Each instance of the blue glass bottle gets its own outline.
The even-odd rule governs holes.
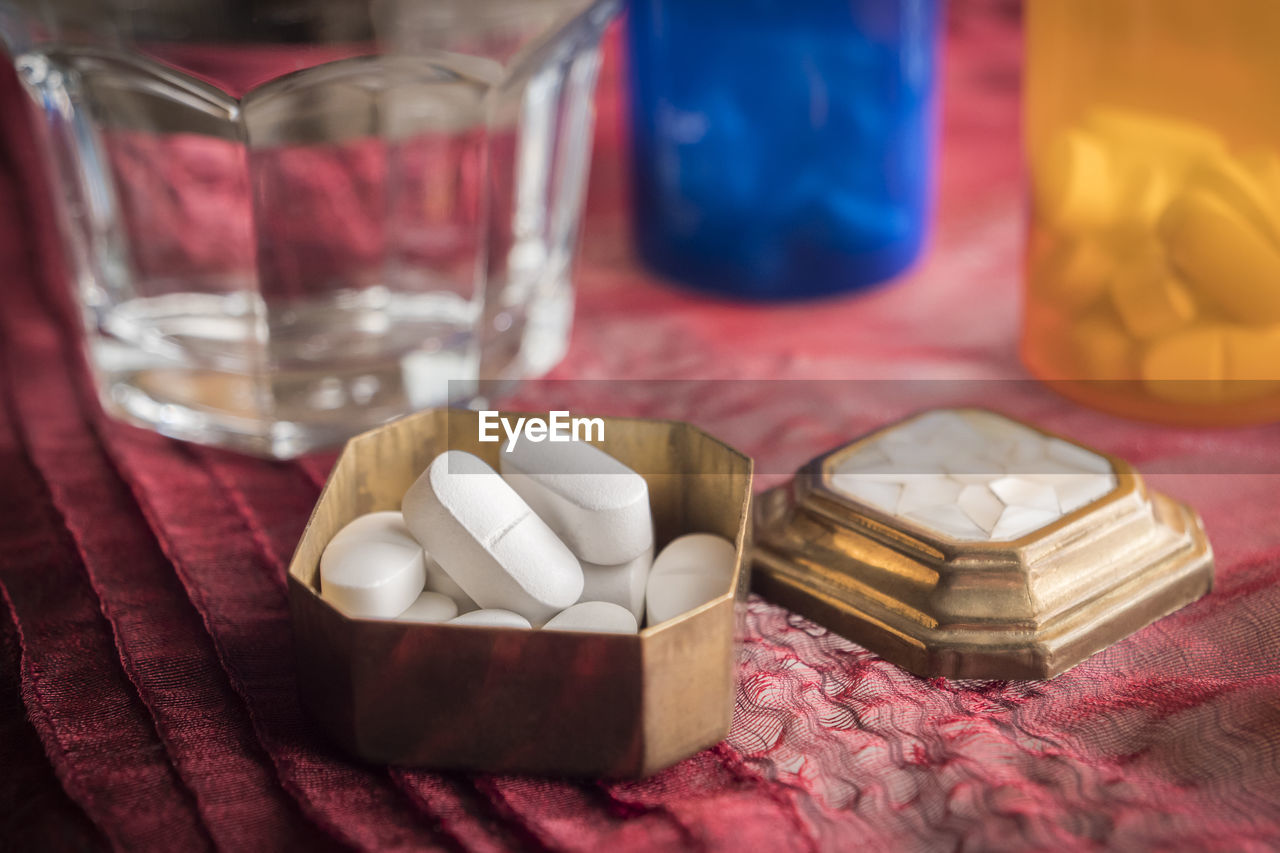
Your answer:
[[[764,299],[803,298],[863,288],[892,277],[913,262],[921,248],[932,209],[936,129],[936,72],[941,0],[631,0],[629,22],[636,239],[644,260],[659,272],[698,288],[736,296]]]

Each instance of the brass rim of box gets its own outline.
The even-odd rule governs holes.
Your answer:
[[[755,589],[765,596],[806,615],[917,675],[956,678],[1049,679],[1151,622],[1203,596],[1213,585],[1213,555],[1198,516],[1187,506],[1146,488],[1142,478],[1124,461],[1103,453],[1118,480],[1116,488],[1089,504],[1015,540],[1000,542],[954,540],[854,500],[831,485],[830,472],[843,459],[913,416],[820,456],[801,468],[791,483],[773,489],[758,498],[754,528]],[[1039,433],[1076,444],[1065,437],[1025,424]]]

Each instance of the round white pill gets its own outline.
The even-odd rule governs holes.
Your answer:
[[[492,468],[476,456],[462,451],[447,451],[436,458],[405,494],[402,504],[406,525],[415,538],[429,548],[432,556],[465,593],[482,608],[509,610],[518,613],[537,626],[578,600],[584,583],[581,567],[573,553]]]
[[[629,610],[638,623],[643,617],[645,604],[645,593],[649,573],[653,560],[653,548],[652,543],[642,554],[625,563],[614,565],[599,565],[583,561],[584,587],[580,602],[601,601],[614,603]]]
[[[528,629],[532,627],[530,621],[518,614],[507,610],[499,609],[479,609],[455,617],[449,620],[450,624],[496,627],[519,628]]]
[[[586,442],[526,443],[505,444],[500,455],[500,469],[509,484],[557,534],[581,560],[596,564],[613,565],[627,562],[640,555],[653,544],[653,534],[647,484],[643,477],[604,451]]]
[[[577,631],[628,634],[635,634],[638,630],[637,620],[629,610],[611,602],[597,601],[586,601],[573,605],[551,619],[543,626],[544,630]]]
[[[428,623],[433,623],[449,621],[458,615],[458,606],[452,598],[438,592],[424,591],[418,597],[410,606],[397,617],[398,620]]]
[[[422,591],[425,583],[425,562],[423,549],[409,532],[399,511],[383,511],[360,516],[345,526],[331,539],[321,556],[320,567],[321,596],[349,617],[391,618],[397,616],[412,604]]]
[[[736,560],[736,549],[731,541],[713,534],[697,533],[679,537],[667,545],[658,555],[649,574],[646,595],[647,625],[653,626],[699,606],[728,591]]]

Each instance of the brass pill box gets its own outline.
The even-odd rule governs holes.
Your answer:
[[[715,532],[736,543],[738,558],[732,581],[717,598],[677,618],[632,635],[592,634],[347,618],[319,597],[318,558],[332,535],[363,513],[399,508],[402,495],[435,456],[447,449],[466,450],[497,466],[498,445],[478,442],[477,412],[439,408],[411,416],[353,438],[342,450],[288,568],[288,589],[295,639],[299,690],[305,708],[329,737],[351,754],[372,762],[487,771],[610,777],[642,777],[715,744],[727,736],[734,696],[735,601],[747,588],[752,460],[691,426],[674,422],[606,418],[602,448],[646,477],[658,546],[688,532]]]

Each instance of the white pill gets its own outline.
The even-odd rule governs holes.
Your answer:
[[[637,620],[629,610],[614,603],[601,601],[585,601],[571,606],[550,620],[543,626],[544,630],[581,631],[626,634],[635,634],[638,630]]]
[[[458,606],[452,598],[438,592],[424,591],[418,597],[410,606],[396,618],[405,621],[432,623],[449,621],[458,615]]]
[[[646,596],[647,625],[653,626],[699,606],[728,591],[736,560],[736,550],[732,542],[718,535],[698,533],[681,536],[670,543],[657,555],[649,575]]]
[[[653,535],[647,484],[643,477],[605,452],[587,442],[554,443],[518,442],[513,449],[507,444],[500,455],[500,468],[508,483],[550,526],[580,559],[594,564],[613,565],[631,561],[652,545]]]
[[[440,593],[453,599],[459,612],[465,612],[479,608],[474,601],[448,574],[431,555],[426,554],[426,589]]]
[[[578,600],[583,586],[582,568],[573,553],[492,468],[476,456],[462,451],[449,451],[437,457],[404,495],[402,506],[406,525],[415,538],[429,547],[433,557],[466,594],[482,608],[510,610],[539,625]]]
[[[458,616],[449,620],[451,624],[530,629],[532,625],[527,619],[516,613],[501,609],[479,609]]]
[[[638,622],[643,618],[647,580],[653,560],[653,548],[652,543],[641,555],[627,562],[616,565],[599,565],[583,561],[584,587],[580,602],[603,601],[610,602],[628,609]]]
[[[327,545],[320,559],[321,596],[336,608],[350,617],[393,618],[411,605],[422,591],[425,583],[425,563],[423,549],[409,532],[399,511],[383,511],[360,516],[342,528]]]

